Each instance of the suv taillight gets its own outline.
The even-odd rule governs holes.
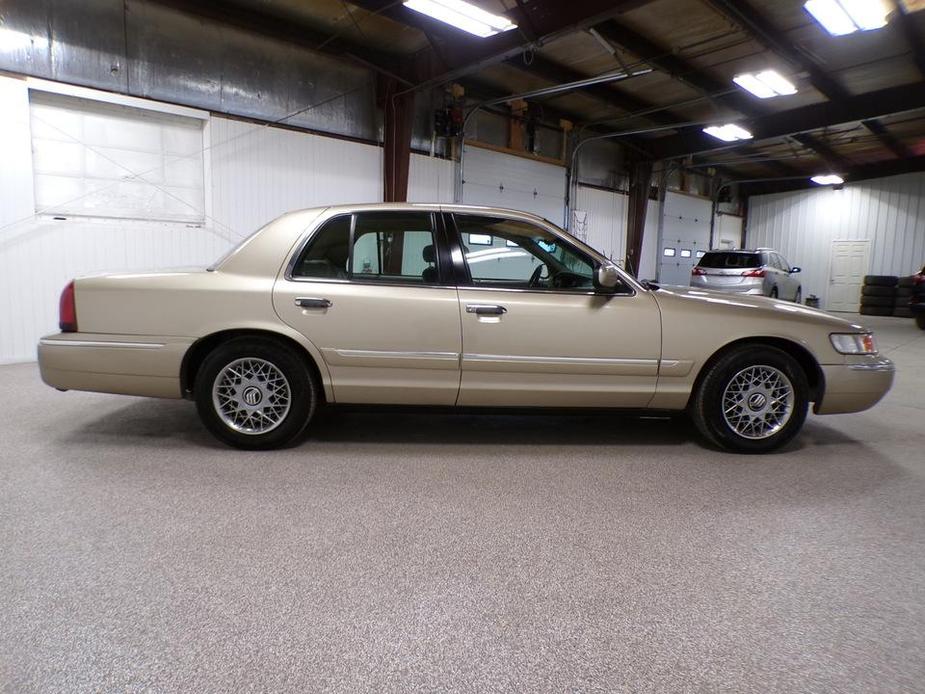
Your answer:
[[[920,273],[913,276],[913,281],[914,285],[921,285],[925,284],[925,273]]]
[[[699,267],[696,266],[692,269],[691,274],[695,276],[700,276],[707,275],[705,271]]]
[[[766,271],[763,269],[758,269],[756,270],[750,270],[742,273],[742,276],[746,277],[763,278],[766,276]]]
[[[62,332],[78,332],[77,323],[74,281],[70,281],[66,286],[62,292],[60,299],[59,310],[59,327]]]

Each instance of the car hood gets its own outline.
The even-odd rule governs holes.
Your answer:
[[[790,322],[800,324],[812,324],[831,331],[856,332],[867,330],[863,325],[819,310],[790,302],[761,296],[735,294],[709,290],[679,287],[662,287],[652,293],[663,312],[684,311],[690,308],[692,303],[702,308],[710,307],[709,312],[717,318],[736,316],[767,319],[777,322]]]

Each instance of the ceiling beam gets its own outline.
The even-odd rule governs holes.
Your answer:
[[[885,161],[856,167],[843,175],[847,184],[873,179],[916,172],[925,171],[925,154],[907,159]],[[819,188],[807,178],[803,180],[772,181],[759,183],[746,183],[741,185],[740,193],[745,196]]]
[[[915,27],[913,19],[909,15],[905,7],[904,3],[897,0],[891,0],[894,10],[894,16],[893,20],[904,37],[912,52],[915,63],[921,75],[925,78],[925,43]]]
[[[445,71],[433,75],[418,86],[423,89],[454,81],[520,55],[526,51],[578,30],[582,30],[613,15],[645,5],[654,0],[587,0],[568,2],[557,0],[525,0],[506,14],[518,24],[518,28],[485,38],[479,38],[406,7],[398,0],[349,0],[352,4],[439,38],[440,48],[438,57]]]
[[[828,74],[810,53],[798,45],[790,41],[764,16],[752,7],[747,0],[707,0],[708,3],[722,15],[735,23],[767,50],[783,59],[799,71],[805,72],[811,85],[824,96],[831,100],[841,100],[851,95],[840,81]],[[912,156],[912,152],[881,124],[872,119],[861,124],[874,134],[885,148],[898,157]],[[831,162],[840,167],[845,167],[846,161],[837,159]]]
[[[724,151],[764,140],[778,139],[846,123],[862,121],[925,108],[925,81],[913,84],[892,87],[835,101],[814,104],[750,119],[747,124],[755,139],[737,144],[726,143],[705,136],[699,131],[688,131],[652,144],[654,152],[662,158],[673,158],[702,153]]]

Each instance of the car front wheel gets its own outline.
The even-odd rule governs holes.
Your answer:
[[[240,337],[223,344],[207,355],[197,374],[194,389],[197,409],[204,424],[212,434],[225,443],[241,449],[270,449],[284,446],[292,442],[303,432],[314,412],[317,400],[318,387],[303,358],[288,346],[270,339],[255,337]]]
[[[771,346],[749,346],[727,353],[710,366],[702,379],[689,408],[690,414],[700,432],[712,443],[728,450],[747,453],[759,453],[770,452],[786,444],[799,432],[806,418],[809,401],[809,388],[806,376],[800,364],[784,351]]]

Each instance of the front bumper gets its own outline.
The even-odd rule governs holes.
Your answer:
[[[814,411],[818,414],[834,414],[859,412],[870,408],[884,397],[892,385],[895,375],[895,366],[891,360],[879,356],[853,357],[847,363],[840,365],[822,365],[822,369],[825,381],[825,390],[821,401],[815,404]]]
[[[38,362],[42,379],[47,384],[60,390],[79,390],[154,397],[181,398],[180,369],[183,357],[194,340],[188,338],[144,336],[129,336],[81,333],[62,333],[41,338],[38,347]]]

